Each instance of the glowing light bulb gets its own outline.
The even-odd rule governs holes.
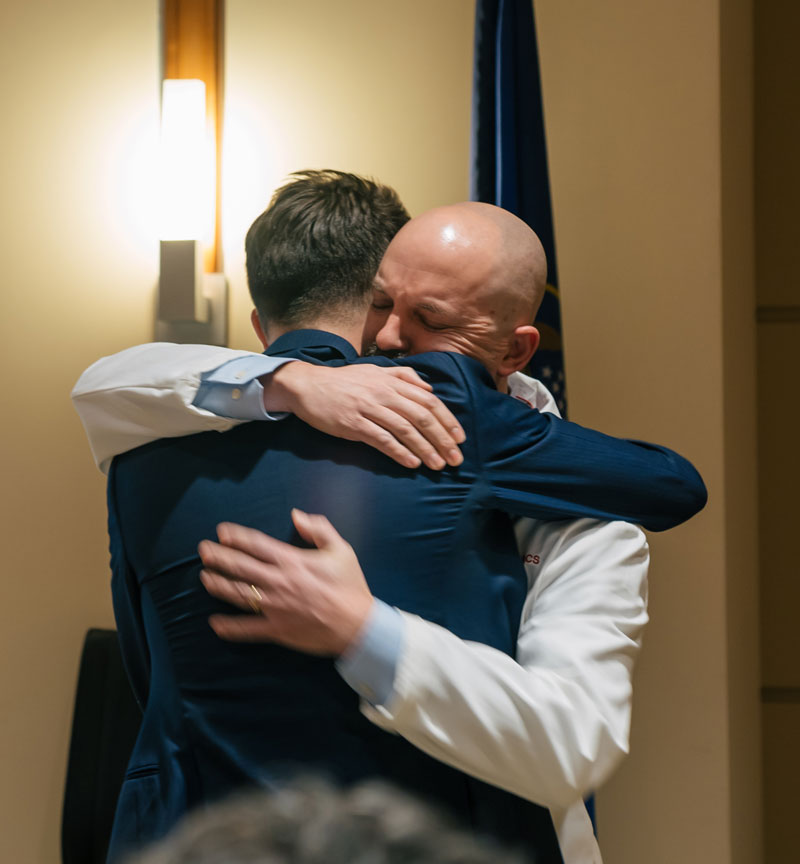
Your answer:
[[[205,83],[192,79],[168,80],[163,81],[161,132],[161,202],[160,235],[162,240],[198,240],[209,235],[209,226],[213,218],[215,182],[212,147],[207,129]]]

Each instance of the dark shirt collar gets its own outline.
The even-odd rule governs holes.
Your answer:
[[[292,356],[318,362],[325,362],[335,360],[343,360],[351,362],[358,358],[358,354],[354,348],[347,340],[330,332],[312,329],[300,329],[284,333],[272,342],[264,353],[270,356]]]

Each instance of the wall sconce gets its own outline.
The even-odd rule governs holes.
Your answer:
[[[167,79],[163,81],[160,156],[161,162],[160,188],[162,197],[160,236],[160,271],[155,335],[157,341],[225,345],[227,341],[227,283],[223,273],[203,273],[203,238],[213,236],[216,176],[213,145],[207,129],[205,83],[194,79]]]

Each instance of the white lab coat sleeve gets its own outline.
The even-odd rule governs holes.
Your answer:
[[[163,437],[176,437],[210,430],[225,431],[242,422],[214,414],[191,404],[199,388],[202,375],[237,357],[248,356],[254,353],[207,345],[183,345],[168,343],[150,343],[130,348],[97,361],[81,375],[70,396],[86,431],[94,458],[99,468],[106,474],[113,456]]]
[[[442,627],[404,613],[405,628],[393,694],[383,707],[362,703],[362,710],[373,722],[404,737],[429,754],[468,773],[557,812],[567,810],[599,786],[628,749],[632,670],[646,620],[648,547],[640,529],[622,522],[606,523],[589,520],[555,523],[527,520],[518,528],[530,586],[522,617],[516,659],[482,644],[462,641]]]

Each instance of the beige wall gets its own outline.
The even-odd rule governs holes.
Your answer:
[[[653,536],[652,615],[638,680],[632,756],[600,798],[602,841],[610,864],[755,861],[757,774],[752,767],[753,564],[751,422],[729,393],[752,405],[752,336],[745,321],[751,290],[748,223],[725,213],[724,202],[748,203],[748,184],[736,169],[747,160],[749,114],[730,111],[723,97],[747,35],[746,3],[653,0],[538,0],[537,11],[547,113],[572,416],[615,433],[661,440],[691,456],[708,480],[712,501],[703,516],[665,536]],[[0,623],[2,633],[0,859],[28,864],[56,862],[59,811],[78,652],[87,626],[110,623],[102,478],[96,473],[66,394],[82,368],[98,356],[150,338],[150,291],[157,275],[151,173],[157,114],[157,3],[78,3],[33,0],[3,9],[0,98],[10,124],[2,167],[3,257],[7,264],[1,341],[18,374],[8,384],[15,423],[5,422],[3,539],[7,550]],[[224,254],[232,291],[232,344],[254,347],[247,328],[241,240],[246,227],[288,170],[331,165],[370,174],[395,185],[413,212],[467,195],[472,4],[462,0],[375,2],[229,0],[227,28]],[[733,853],[735,825],[744,826]]]
[[[572,419],[623,434],[661,440],[688,455],[698,465],[710,489],[710,505],[696,520],[666,535],[651,535],[651,620],[637,677],[631,756],[598,798],[603,853],[612,864],[760,861],[758,761],[754,430],[753,417],[753,314],[749,88],[749,24],[747,3],[640,0],[575,1],[537,0],[565,331]],[[729,93],[737,86],[734,111]]]
[[[69,403],[69,390],[82,369],[96,357],[150,337],[147,293],[156,276],[155,246],[140,218],[148,193],[139,169],[153,146],[157,115],[157,4],[129,2],[111,5],[101,0],[53,2],[3,3],[0,30],[0,112],[5,118],[0,168],[3,280],[0,341],[5,372],[2,461],[2,539],[4,554],[0,616],[0,860],[25,864],[49,864],[58,860],[58,831],[68,735],[80,646],[87,627],[111,625],[102,479],[94,470],[80,424]]]

